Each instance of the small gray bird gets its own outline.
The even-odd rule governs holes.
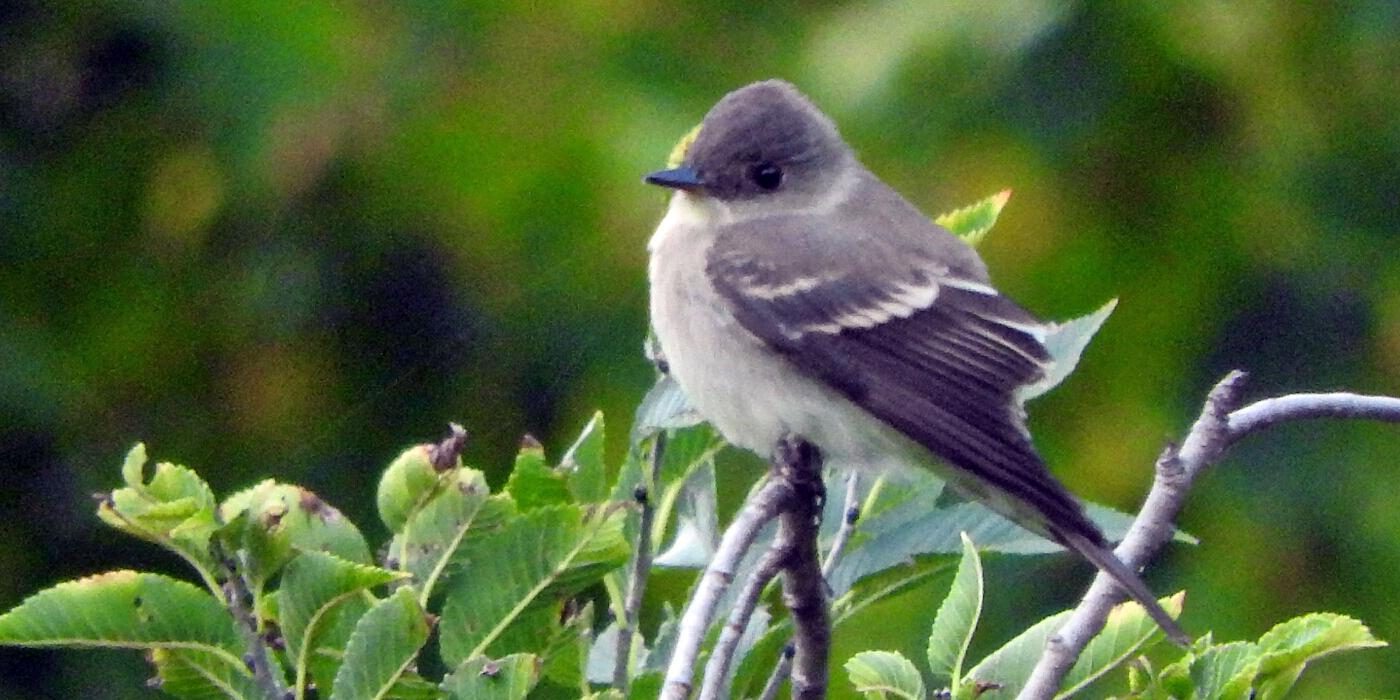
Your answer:
[[[885,470],[912,463],[935,470],[953,486],[1013,521],[1078,553],[1114,578],[1176,642],[1189,640],[1135,572],[1122,563],[1076,499],[1054,478],[1032,446],[1018,395],[1044,378],[1052,362],[1043,345],[1048,327],[991,286],[985,265],[971,248],[916,209],[862,166],[830,120],[787,82],[772,80],[749,85],[725,96],[708,112],[680,167],[649,174],[645,182],[678,190],[649,244],[652,324],[671,373],[699,412],[732,443],[766,456],[786,433],[798,434],[817,447],[828,463]]]

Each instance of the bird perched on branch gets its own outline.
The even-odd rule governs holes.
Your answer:
[[[860,164],[831,121],[789,83],[765,80],[727,94],[709,111],[678,167],[649,174],[645,182],[677,190],[649,245],[652,323],[671,373],[700,413],[732,443],[766,456],[784,435],[796,434],[817,447],[827,462],[880,469],[912,463],[935,470],[952,486],[1019,524],[1078,553],[1117,581],[1177,643],[1189,640],[1136,573],[1120,562],[1078,501],[1055,479],[1034,449],[1024,420],[1022,396],[1050,373],[1053,363],[1044,346],[1048,326],[992,287],[985,265],[969,246],[924,215]]]

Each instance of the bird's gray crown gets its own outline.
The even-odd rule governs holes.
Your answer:
[[[720,100],[705,117],[695,141],[688,150],[685,164],[694,170],[709,194],[724,200],[748,199],[780,192],[820,193],[829,187],[850,157],[849,149],[841,139],[834,124],[791,84],[780,80],[770,80],[751,84],[730,93]]]

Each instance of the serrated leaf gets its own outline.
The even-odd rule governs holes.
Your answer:
[[[566,451],[560,463],[560,470],[568,474],[568,487],[576,503],[597,503],[608,499],[607,469],[604,460],[604,419],[601,411],[597,411],[583,429],[573,445]]]
[[[0,618],[0,645],[39,647],[97,647],[151,650],[161,648],[179,648],[207,654],[241,675],[248,674],[241,658],[241,641],[224,606],[204,590],[186,582],[155,574],[120,570],[58,584],[32,596]]]
[[[1350,617],[1333,613],[1310,613],[1279,624],[1261,637],[1258,644],[1261,652],[1258,687],[1260,700],[1282,697],[1293,685],[1307,663],[1326,655],[1349,650],[1387,646],[1385,641],[1377,639],[1363,623]]]
[[[441,641],[442,656],[449,665],[489,652],[502,653],[539,650],[514,648],[496,649],[495,644],[513,625],[529,625],[538,619],[558,621],[557,606],[564,599],[601,579],[604,574],[626,562],[631,550],[622,533],[623,513],[619,508],[590,513],[580,506],[567,505],[538,508],[506,522],[497,532],[472,542],[463,553],[463,572],[451,582],[444,605]],[[546,633],[535,637],[537,644],[549,638]],[[534,610],[546,614],[530,616]]]
[[[420,444],[404,450],[390,464],[381,475],[376,491],[376,506],[381,519],[392,533],[398,533],[415,510],[430,497],[434,489],[438,488],[439,474],[432,463],[431,456],[432,445]]]
[[[216,500],[210,487],[192,469],[166,462],[157,464],[148,482],[144,478],[146,455],[144,445],[138,444],[130,450],[123,463],[122,476],[127,486],[113,491],[99,506],[97,514],[102,521],[119,530],[159,545],[175,553],[188,563],[209,583],[217,565],[209,551],[209,541],[218,527],[215,517]]]
[[[1142,644],[1145,638],[1160,637],[1160,630],[1150,622],[1139,604],[1129,601],[1111,610],[1105,629],[1091,641],[1085,652],[1071,669],[1062,688],[1074,689],[1086,684],[1116,666]],[[1013,697],[1020,692],[1044,649],[1046,642],[1069,618],[1073,611],[1066,610],[1039,621],[985,658],[966,675],[973,681],[999,684],[1006,697]],[[1159,600],[1164,608],[1174,615],[1179,614],[1184,593]],[[1065,691],[1056,697],[1065,697]]]
[[[974,248],[979,245],[993,226],[1011,195],[1011,190],[1007,189],[997,193],[966,207],[942,214],[935,218],[935,222],[961,238],[965,242]]]
[[[124,460],[121,472],[124,481],[128,486],[138,488],[142,486],[144,479],[144,466],[148,460],[147,453],[144,443],[137,443],[129,451]]]
[[[573,501],[565,474],[550,468],[547,464],[543,447],[529,437],[522,446],[516,457],[513,468],[504,490],[510,494],[521,511],[528,511],[543,507],[566,504]]]
[[[448,693],[448,697],[461,700],[522,700],[540,679],[541,662],[535,655],[522,653],[509,655],[496,660],[478,656],[464,662],[444,680],[441,687]]]
[[[371,564],[370,548],[357,527],[337,509],[303,487],[267,480],[225,500],[220,509],[221,517],[228,525],[224,534],[244,556],[242,572],[248,579],[255,595],[261,593],[266,583],[300,551],[328,552],[342,559],[362,564]]]
[[[1103,630],[1086,645],[1062,683],[1062,692],[1056,697],[1067,697],[1089,685],[1124,662],[1136,656],[1148,644],[1162,638],[1161,630],[1141,606],[1135,602],[1130,601],[1113,608],[1108,615]],[[1184,592],[1180,592],[1161,600],[1164,609],[1175,618],[1181,614],[1185,597]]]
[[[1250,696],[1254,680],[1258,672],[1260,656],[1258,645],[1247,642],[1234,642],[1208,648],[1190,663],[1190,674],[1197,696],[1214,700],[1247,700]]]
[[[381,568],[353,563],[322,552],[303,552],[286,566],[277,596],[277,621],[286,644],[288,658],[295,671],[295,688],[305,688],[310,678],[314,678],[321,693],[330,693],[353,627],[351,621],[358,619],[368,608],[366,593],[368,589],[388,583],[401,575]]]
[[[1112,299],[1093,313],[1066,322],[1049,324],[1043,345],[1053,361],[1043,378],[1036,383],[1019,388],[1016,393],[1017,400],[1022,403],[1043,395],[1063,382],[1075,369],[1086,347],[1116,307],[1117,299]]]
[[[186,700],[263,700],[265,693],[249,675],[229,665],[225,659],[208,653],[186,649],[158,648],[150,652],[149,659],[156,670],[160,688],[164,693]]]
[[[963,553],[948,594],[937,611],[928,639],[927,658],[935,680],[948,679],[949,687],[958,687],[961,681],[963,663],[980,615],[984,596],[982,566],[974,544],[966,533],[962,533]]]
[[[335,678],[330,700],[382,699],[407,671],[416,658],[419,650],[426,642],[430,631],[425,612],[418,603],[415,592],[411,587],[403,587],[361,616],[347,645],[343,662]]]
[[[913,663],[899,653],[884,651],[865,651],[852,656],[844,665],[850,681],[857,691],[869,698],[886,698],[891,696],[908,700],[923,700],[925,696],[923,681]]]
[[[515,503],[508,495],[491,496],[483,473],[474,469],[458,468],[444,474],[439,487],[428,501],[416,508],[390,546],[390,551],[399,568],[412,574],[420,593],[420,603],[426,606],[467,542],[490,533],[515,514]]]

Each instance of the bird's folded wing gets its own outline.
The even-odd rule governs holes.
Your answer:
[[[1042,377],[1050,359],[1041,343],[1043,324],[991,287],[979,270],[952,271],[944,260],[968,255],[961,242],[929,223],[925,239],[889,241],[856,224],[845,231],[819,230],[816,217],[785,217],[729,226],[716,240],[708,256],[707,275],[739,323],[801,370],[818,379],[940,457],[1033,507],[1039,514],[1006,513],[1045,534],[1038,517],[1049,518],[1092,539],[1102,539],[1072,496],[1054,479],[1032,447],[1015,390]]]

